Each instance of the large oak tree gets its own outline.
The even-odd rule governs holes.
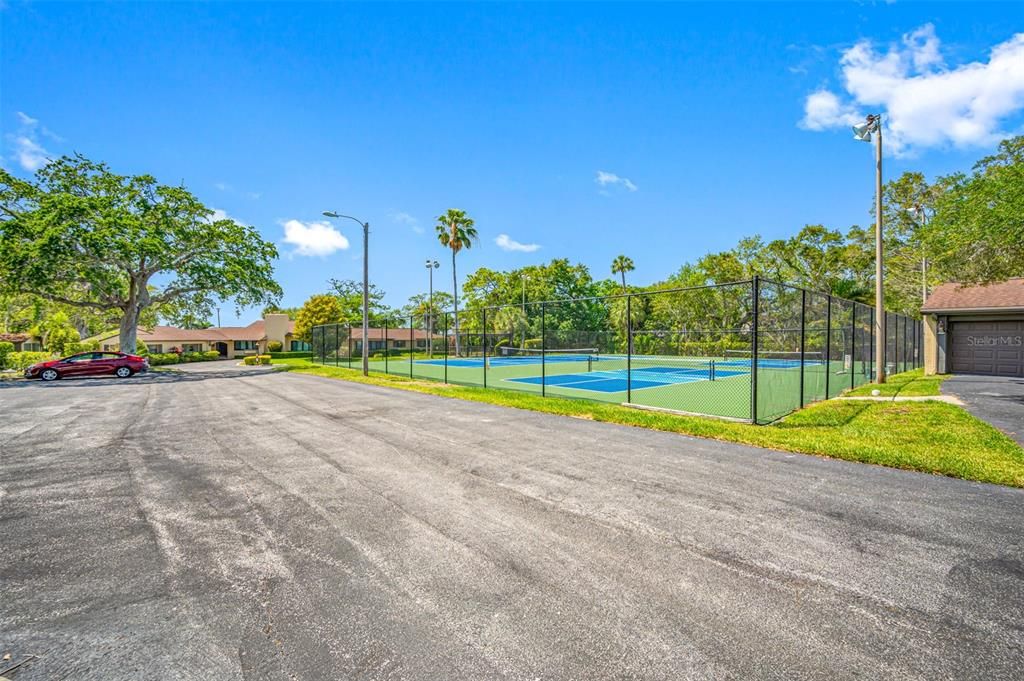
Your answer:
[[[257,230],[228,219],[214,219],[214,213],[183,187],[162,186],[150,175],[124,176],[113,173],[106,165],[79,156],[57,159],[38,171],[33,180],[22,180],[0,168],[0,292],[32,294],[70,306],[117,313],[121,348],[136,348],[136,329],[145,310],[184,301],[232,300],[241,307],[277,301],[282,291],[272,277],[276,246],[263,240]]]

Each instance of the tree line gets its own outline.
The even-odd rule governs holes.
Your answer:
[[[158,318],[182,326],[207,326],[216,300],[232,300],[239,306],[261,305],[290,314],[304,334],[316,323],[355,322],[361,318],[362,284],[349,280],[329,280],[326,291],[299,308],[277,308],[282,291],[272,276],[276,247],[263,239],[255,228],[220,218],[183,187],[161,185],[150,175],[125,176],[78,155],[56,159],[25,181],[0,168],[0,331],[13,332],[71,327],[81,338],[118,325],[121,347],[135,347],[135,328],[154,325]],[[539,331],[537,300],[570,301],[547,306],[544,323],[554,330],[606,328],[627,314],[613,301],[587,300],[624,292],[641,293],[746,280],[756,275],[870,304],[874,288],[874,229],[855,225],[843,230],[819,224],[807,225],[790,238],[767,241],[757,234],[740,240],[733,248],[703,256],[647,287],[629,285],[627,277],[636,267],[630,256],[616,256],[609,269],[611,277],[595,278],[586,266],[561,258],[504,272],[481,267],[459,283],[456,258],[480,238],[474,220],[462,209],[450,209],[436,219],[435,234],[452,259],[452,288],[446,292],[439,283],[431,304],[427,292],[416,294],[399,310],[385,305],[385,292],[371,284],[370,305],[373,318],[410,319],[415,326],[437,326],[450,311],[449,330],[478,331],[482,308],[500,306],[506,309],[491,322],[524,341]],[[929,180],[919,173],[906,173],[883,186],[886,297],[888,309],[916,316],[927,291],[939,282],[981,283],[1024,275],[1024,135],[1002,141],[995,153],[980,159],[971,170]],[[681,323],[656,305],[642,302],[628,312],[655,327]]]

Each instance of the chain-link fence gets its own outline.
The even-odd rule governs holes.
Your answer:
[[[811,403],[832,397],[875,379],[875,343],[884,342],[887,373],[897,373],[921,366],[922,323],[892,312],[884,316],[884,335],[878,337],[874,307],[761,278],[745,281],[720,285],[494,307],[471,307],[454,312],[373,318],[364,339],[361,325],[335,324],[313,327],[310,337],[315,363],[359,368],[365,342],[370,370],[419,379],[616,403],[767,424]]]

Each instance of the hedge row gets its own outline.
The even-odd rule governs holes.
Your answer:
[[[21,352],[8,352],[4,358],[3,368],[9,369],[22,370],[35,363],[50,360],[54,356],[47,352],[29,352],[23,351]]]
[[[278,352],[270,351],[269,356],[274,359],[282,359],[305,358],[312,357],[313,353],[310,351],[298,351]]]
[[[220,354],[216,351],[204,351],[206,352],[172,353],[152,353],[148,355],[148,359],[151,366],[156,366],[205,361],[211,361],[221,359]]]

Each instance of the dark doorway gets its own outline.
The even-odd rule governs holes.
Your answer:
[[[221,357],[227,357],[228,349],[228,345],[224,342],[216,342],[215,346],[218,353]]]

